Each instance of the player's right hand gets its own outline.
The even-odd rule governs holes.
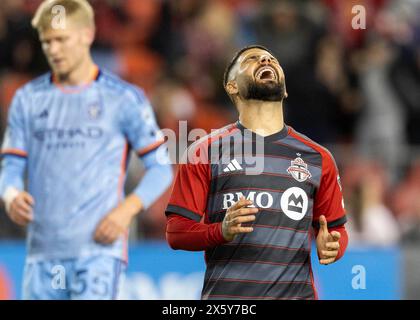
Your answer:
[[[13,200],[10,205],[9,209],[7,212],[8,215],[13,222],[21,226],[26,226],[33,221],[33,212],[34,200],[32,196],[28,193],[22,190]]]
[[[224,219],[222,223],[222,231],[224,238],[228,241],[232,241],[237,234],[245,233],[249,233],[253,231],[253,227],[243,227],[242,224],[243,223],[251,222],[256,220],[255,214],[258,212],[258,208],[252,208],[246,207],[253,204],[252,200],[247,200],[242,196],[241,199],[237,202],[227,209]]]

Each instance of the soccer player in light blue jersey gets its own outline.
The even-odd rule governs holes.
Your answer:
[[[50,0],[42,3],[35,14],[32,24],[38,31],[43,50],[51,67],[51,72],[32,81],[18,90],[9,109],[8,124],[1,151],[3,156],[0,183],[0,193],[6,205],[6,210],[11,219],[19,225],[28,227],[27,252],[23,284],[23,299],[115,299],[119,282],[127,261],[127,240],[129,223],[137,213],[149,207],[171,184],[172,174],[164,142],[159,132],[151,105],[140,89],[97,67],[91,58],[90,49],[95,33],[93,9],[86,0]],[[125,182],[128,154],[133,149],[141,159],[146,169],[145,175],[132,194],[124,197],[123,187]],[[25,170],[27,174],[27,191],[23,190]]]

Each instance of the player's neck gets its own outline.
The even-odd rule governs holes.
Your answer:
[[[284,128],[284,123],[282,102],[254,101],[256,100],[241,104],[238,108],[239,110],[239,120],[244,127],[263,136],[266,136],[274,134],[280,131]]]
[[[66,86],[82,86],[88,84],[93,80],[94,76],[97,72],[97,68],[98,68],[90,57],[83,62],[68,74],[64,75],[55,76],[56,81],[61,85]]]

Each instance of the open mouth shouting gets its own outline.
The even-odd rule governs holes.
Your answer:
[[[257,70],[255,74],[255,78],[260,81],[277,81],[277,73],[274,68],[273,68],[269,66],[263,66],[258,69]]]

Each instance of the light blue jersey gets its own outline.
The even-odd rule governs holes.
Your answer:
[[[9,111],[8,125],[2,147],[2,154],[25,157],[28,176],[28,192],[35,198],[34,220],[28,227],[28,261],[84,257],[104,254],[115,258],[126,259],[126,237],[122,237],[111,245],[98,244],[93,240],[94,232],[100,220],[124,198],[123,191],[129,150],[132,149],[145,158],[163,144],[151,105],[140,89],[107,72],[98,71],[97,78],[85,87],[60,87],[53,82],[50,74],[42,76],[19,89],[15,96]],[[135,190],[146,208],[164,191],[144,184]],[[171,180],[171,171],[165,179],[167,187]]]

